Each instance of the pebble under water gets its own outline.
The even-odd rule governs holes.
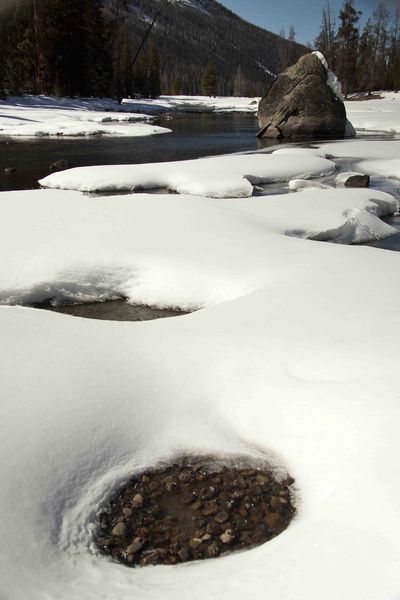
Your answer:
[[[95,537],[95,541],[100,552],[129,567],[163,564],[170,565],[201,559],[214,558],[229,552],[247,549],[263,544],[280,534],[287,528],[295,513],[291,487],[295,481],[290,477],[280,483],[269,469],[254,466],[239,460],[223,464],[214,458],[185,457],[166,466],[148,470],[134,476],[117,491],[99,516]]]

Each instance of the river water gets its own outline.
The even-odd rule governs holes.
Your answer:
[[[192,159],[204,156],[254,150],[275,144],[276,141],[261,142],[255,137],[258,130],[257,120],[254,115],[226,114],[173,113],[154,120],[154,124],[172,129],[174,133],[143,137],[123,137],[57,138],[40,138],[33,140],[13,140],[0,137],[0,191],[38,188],[38,180],[48,175],[50,165],[60,159],[66,159],[72,167],[108,164],[121,164],[159,162]],[[4,175],[4,168],[13,167],[17,170],[14,175]]]
[[[68,161],[71,167],[111,164],[132,164],[183,160],[242,151],[252,151],[270,147],[277,144],[276,140],[257,140],[256,135],[258,129],[255,115],[231,114],[189,113],[174,113],[154,119],[155,124],[173,129],[173,133],[146,137],[126,137],[54,138],[40,138],[33,140],[14,140],[0,137],[0,191],[28,189],[39,188],[37,181],[49,173],[49,166],[57,160],[64,159]],[[177,316],[180,312],[166,311],[140,306],[130,306],[123,300],[109,302],[60,307],[52,307],[48,304],[40,307],[82,317],[113,320],[143,320]],[[400,251],[400,217],[396,216],[384,219],[399,230],[399,234],[367,245],[389,250]],[[373,183],[379,189],[398,195],[398,189],[391,181],[381,178]],[[265,187],[264,193],[278,193],[283,191],[283,184],[278,184]],[[351,170],[351,160],[339,161],[341,170]],[[8,167],[15,167],[15,175],[5,175],[3,170]],[[333,179],[325,183],[334,185]]]

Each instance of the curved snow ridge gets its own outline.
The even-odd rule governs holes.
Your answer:
[[[83,192],[134,191],[167,188],[180,194],[190,194],[218,198],[231,198],[250,197],[253,192],[253,185],[264,183],[288,181],[294,178],[314,178],[334,173],[336,167],[334,163],[324,158],[306,153],[298,155],[295,161],[275,153],[268,155],[260,154],[241,154],[175,162],[123,165],[80,167],[52,174],[39,181],[40,185],[47,188],[83,191]]]
[[[396,212],[399,203],[389,194],[371,189],[311,189],[299,193],[254,197],[250,199],[210,199],[192,196],[164,194],[141,194],[92,198],[78,192],[46,190],[3,193],[0,209],[0,304],[29,304],[46,301],[55,304],[126,298],[132,303],[189,310],[238,298],[287,276],[286,259],[291,272],[294,263],[290,257],[295,240],[287,236],[353,243],[365,242],[390,235],[397,231],[383,222],[378,217]],[[262,261],[254,260],[254,256],[265,257]]]

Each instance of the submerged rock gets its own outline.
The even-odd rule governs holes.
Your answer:
[[[254,547],[271,539],[283,531],[289,524],[295,513],[288,485],[276,480],[273,473],[260,465],[243,464],[243,457],[232,458],[225,463],[220,464],[218,459],[204,456],[200,464],[197,457],[183,456],[179,461],[133,475],[110,500],[106,510],[100,514],[95,540],[99,551],[130,567],[160,564],[171,565],[188,561],[217,557],[221,554]]]
[[[4,169],[3,173],[6,175],[12,175],[16,174],[16,169],[13,167],[8,167]]]
[[[52,173],[61,171],[66,170],[70,168],[70,164],[68,160],[64,159],[60,159],[51,164],[49,168],[49,172]]]
[[[332,82],[327,83],[330,73],[318,56],[313,53],[302,56],[296,64],[288,68],[273,81],[267,93],[260,102],[258,115],[260,130],[257,137],[282,138],[323,138],[327,137],[344,138],[346,131],[346,111],[343,101],[335,91]]]

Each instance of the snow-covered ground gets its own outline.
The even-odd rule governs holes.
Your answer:
[[[396,209],[391,196],[371,190],[306,190],[298,194],[234,200],[219,200],[173,195],[142,195],[94,198],[74,192],[45,191],[2,193],[1,197],[1,265],[3,298],[15,301],[37,299],[41,296],[77,297],[128,294],[133,301],[186,306],[201,305],[209,307],[186,317],[143,323],[94,322],[24,308],[0,307],[2,428],[0,469],[1,547],[0,587],[3,598],[39,600],[158,598],[265,598],[266,589],[271,598],[394,600],[400,589],[398,566],[400,558],[398,399],[399,254],[369,248],[320,243],[292,237],[339,231],[363,231],[366,220],[372,236],[382,231],[376,215]],[[256,550],[220,559],[176,567],[159,567],[130,570],[96,555],[91,541],[92,519],[103,496],[133,469],[148,466],[180,449],[264,455],[296,477],[299,497],[299,516],[284,534]]]
[[[171,111],[209,112],[218,113],[227,113],[232,112],[254,114],[256,115],[258,111],[258,105],[260,98],[238,97],[229,97],[188,96],[181,95],[177,96],[160,96],[157,100],[131,99],[123,99],[123,106],[132,106],[141,111],[152,113]]]
[[[81,137],[97,135],[128,136],[144,136],[170,132],[168,128],[159,127],[151,124],[151,116],[144,114],[139,114],[135,111],[130,112],[129,108],[110,100],[86,99],[66,99],[60,98],[28,96],[24,97],[12,97],[5,101],[0,101],[0,136],[21,137],[25,138],[46,136]]]
[[[130,171],[127,176],[136,185],[154,184],[170,186],[182,194],[134,194],[100,197],[56,189],[0,193],[0,302],[17,304],[51,299],[54,303],[128,297],[131,302],[203,309],[178,318],[132,323],[88,320],[24,307],[0,306],[0,515],[0,598],[6,600],[159,600],[243,600],[400,600],[400,514],[397,500],[400,492],[398,360],[400,254],[378,249],[317,241],[356,242],[387,236],[394,230],[378,218],[399,208],[391,195],[372,189],[319,188],[303,177],[335,176],[333,163],[355,164],[360,171],[394,176],[393,186],[398,186],[400,141],[355,141],[318,144],[309,149],[283,148],[273,154],[257,153],[171,164]],[[129,569],[97,555],[91,539],[94,517],[107,494],[134,470],[144,468],[179,451],[241,453],[268,460],[280,473],[288,472],[296,478],[298,515],[284,534],[251,551],[181,566]],[[61,173],[52,187],[90,188],[101,172],[81,169]],[[304,180],[290,183],[297,193],[247,197],[255,184],[292,178]],[[104,181],[118,189],[121,174],[104,169]]]
[[[255,184],[288,181],[293,178],[313,178],[331,174],[335,171],[335,164],[312,151],[304,150],[297,153],[295,160],[285,154],[267,154],[261,153],[228,155],[194,160],[170,162],[156,164],[79,167],[48,176],[39,182],[43,187],[59,189],[70,189],[88,192],[125,191],[166,188],[176,192],[213,197],[247,197],[252,195]]]
[[[380,92],[382,98],[370,100],[355,100],[345,102],[347,116],[357,131],[400,133],[400,93],[390,92]]]

